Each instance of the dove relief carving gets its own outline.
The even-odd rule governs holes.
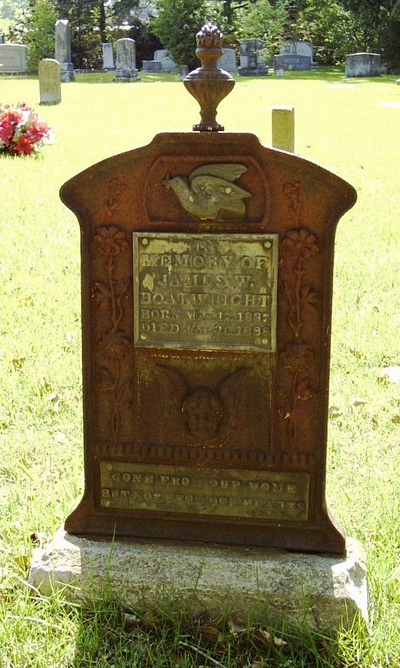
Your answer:
[[[181,176],[170,177],[169,173],[161,183],[167,188],[172,190],[178,199],[181,205],[186,211],[202,220],[214,220],[222,210],[235,214],[238,218],[244,218],[246,211],[245,200],[253,196],[248,191],[234,183],[248,169],[243,165],[236,163],[212,163],[199,167],[192,171],[188,178]]]

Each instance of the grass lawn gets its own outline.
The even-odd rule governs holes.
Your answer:
[[[399,182],[400,128],[400,87],[390,75],[376,79],[345,79],[342,70],[332,69],[257,79],[238,78],[234,92],[220,104],[218,119],[228,132],[253,132],[266,145],[271,145],[271,106],[293,105],[295,109],[295,152],[337,173],[358,189],[358,204],[341,219],[337,232],[333,316],[327,497],[330,509],[349,535],[359,539],[365,546],[369,571],[372,631],[367,635],[360,622],[331,640],[305,629],[297,635],[276,635],[287,644],[274,643],[274,634],[231,619],[211,620],[163,610],[128,616],[108,599],[82,609],[66,603],[60,593],[44,599],[26,583],[33,546],[51,536],[79,500],[83,484],[80,347],[80,285],[79,228],[76,218],[59,200],[58,189],[70,177],[103,158],[149,143],[157,132],[188,131],[199,119],[199,108],[175,75],[147,75],[134,84],[114,84],[108,75],[79,75],[75,83],[62,84],[62,104],[40,107],[37,78],[0,77],[0,102],[5,103],[27,102],[53,127],[54,142],[44,147],[37,159],[1,156],[0,277],[0,668],[199,666],[298,668],[360,666],[375,668],[400,666],[400,403],[400,281]]]

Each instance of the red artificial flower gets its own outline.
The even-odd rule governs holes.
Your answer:
[[[0,105],[0,152],[7,152],[12,155],[29,155],[35,152],[42,144],[44,138],[49,136],[50,129],[46,123],[40,120],[36,113],[25,104],[27,103],[22,102],[13,107],[9,105]]]

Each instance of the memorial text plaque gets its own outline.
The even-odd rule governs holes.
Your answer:
[[[278,241],[277,235],[201,235],[134,234],[134,258],[136,281],[134,298],[136,313],[135,345],[163,347],[181,347],[213,349],[236,349],[276,351],[276,297]]]

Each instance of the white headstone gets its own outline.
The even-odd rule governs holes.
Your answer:
[[[159,60],[162,65],[162,71],[169,71],[177,68],[178,67],[171,57],[168,51],[164,49],[159,49],[154,52],[154,60]]]
[[[44,59],[40,61],[38,70],[39,76],[40,100],[40,104],[57,104],[61,102],[61,70],[60,63],[54,59]]]
[[[116,80],[127,81],[138,77],[138,71],[136,68],[136,47],[135,40],[128,38],[122,38],[116,41]]]
[[[25,73],[27,70],[27,48],[25,45],[17,44],[0,44],[0,62],[2,65],[2,72],[8,72],[12,73],[17,72]]]
[[[113,45],[110,43],[102,43],[103,65],[103,69],[108,70],[114,70],[115,68],[114,64]]]

